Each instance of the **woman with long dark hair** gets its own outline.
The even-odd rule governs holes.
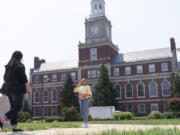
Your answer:
[[[24,94],[27,93],[32,94],[32,90],[28,82],[27,77],[25,73],[25,67],[23,63],[22,62],[23,54],[19,51],[15,51],[12,55],[11,59],[5,67],[4,81],[8,84],[7,87],[8,87],[6,92],[9,99],[10,105],[10,110],[2,116],[0,118],[0,124],[1,128],[3,128],[3,124],[7,122],[8,121],[10,122],[12,129],[13,132],[22,131],[24,130],[18,128],[17,125],[18,123],[17,118],[18,114],[21,110],[23,105],[24,98]],[[2,109],[1,107],[0,109]]]

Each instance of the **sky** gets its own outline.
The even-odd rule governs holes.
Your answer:
[[[0,0],[0,82],[2,82],[4,71],[4,65],[8,62],[14,50],[21,50],[24,55],[23,61],[26,67],[26,73],[29,74],[29,69],[33,67],[33,60],[35,56],[45,59],[48,62],[65,60],[78,59],[78,50],[77,46],[79,41],[84,42],[85,36],[85,29],[84,24],[86,16],[88,18],[90,14],[90,4],[91,0]],[[105,0],[106,4],[106,16],[112,21],[112,37],[114,44],[118,45],[121,53],[159,48],[170,47],[170,43],[169,39],[173,37],[175,38],[177,47],[180,48],[180,0]],[[180,51],[177,56],[180,57]]]

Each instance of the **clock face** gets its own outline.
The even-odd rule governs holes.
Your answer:
[[[94,25],[90,27],[90,33],[94,35],[97,35],[100,31],[100,26],[98,25]]]

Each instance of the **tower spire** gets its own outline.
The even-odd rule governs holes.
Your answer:
[[[105,1],[103,0],[92,0],[91,3],[91,13],[90,18],[102,16],[105,16]]]

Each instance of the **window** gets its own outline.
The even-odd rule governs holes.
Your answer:
[[[61,73],[61,80],[66,80],[66,73]]]
[[[119,76],[120,75],[120,71],[119,68],[114,68],[114,76]]]
[[[146,112],[145,108],[145,104],[138,104],[138,112],[141,113],[145,113]]]
[[[88,78],[97,78],[97,70],[89,70],[88,73]]]
[[[97,77],[101,76],[100,75],[100,71],[98,69],[97,71]]]
[[[48,103],[48,90],[46,88],[43,92],[43,103]]]
[[[53,89],[51,93],[51,102],[54,103],[58,102],[58,93],[56,89]]]
[[[48,75],[43,75],[43,82],[48,82],[49,78],[48,80]]]
[[[143,83],[139,83],[137,86],[138,96],[140,98],[144,98],[145,97],[145,93],[144,84]]]
[[[126,90],[126,98],[132,98],[133,94],[132,85],[131,84],[127,84],[125,88]]]
[[[35,84],[39,83],[39,76],[35,76],[34,78],[34,82]]]
[[[157,90],[157,86],[156,82],[151,82],[149,85],[149,91],[150,97],[157,97],[158,95]]]
[[[90,59],[92,60],[96,60],[97,58],[97,48],[93,48],[91,49],[90,50]]]
[[[137,68],[137,74],[139,74],[143,73],[143,66],[141,65],[139,65],[135,68]]]
[[[57,74],[53,74],[52,77],[52,81],[55,82],[57,81]]]
[[[74,81],[76,78],[76,72],[71,72],[71,76]]]
[[[171,95],[170,92],[170,84],[168,80],[164,80],[162,83],[162,95],[165,96],[170,96]]]
[[[126,106],[126,110],[129,112],[133,112],[133,105],[131,104],[127,104]]]
[[[161,71],[165,72],[168,71],[168,63],[161,63]]]
[[[100,9],[102,9],[102,5],[100,3],[99,8]]]
[[[57,116],[57,107],[52,107],[51,112],[52,117],[53,116]]]
[[[149,71],[150,73],[155,72],[155,64],[149,64]]]
[[[44,108],[43,111],[43,116],[48,116],[48,108]]]
[[[40,92],[36,90],[34,93],[34,103],[39,103],[40,101]]]
[[[125,73],[126,75],[130,75],[131,73],[131,67],[129,66],[130,67],[125,67]]]
[[[94,8],[95,9],[97,9],[97,5],[95,3]]]
[[[114,90],[115,88],[115,92],[116,98],[121,98],[121,92],[120,85],[115,85]]]
[[[158,104],[151,104],[151,111],[158,111]]]
[[[164,112],[169,112],[170,110],[169,111],[169,107],[168,103],[164,103]]]
[[[34,108],[34,116],[36,117],[37,116],[41,116],[41,110],[38,108]]]

